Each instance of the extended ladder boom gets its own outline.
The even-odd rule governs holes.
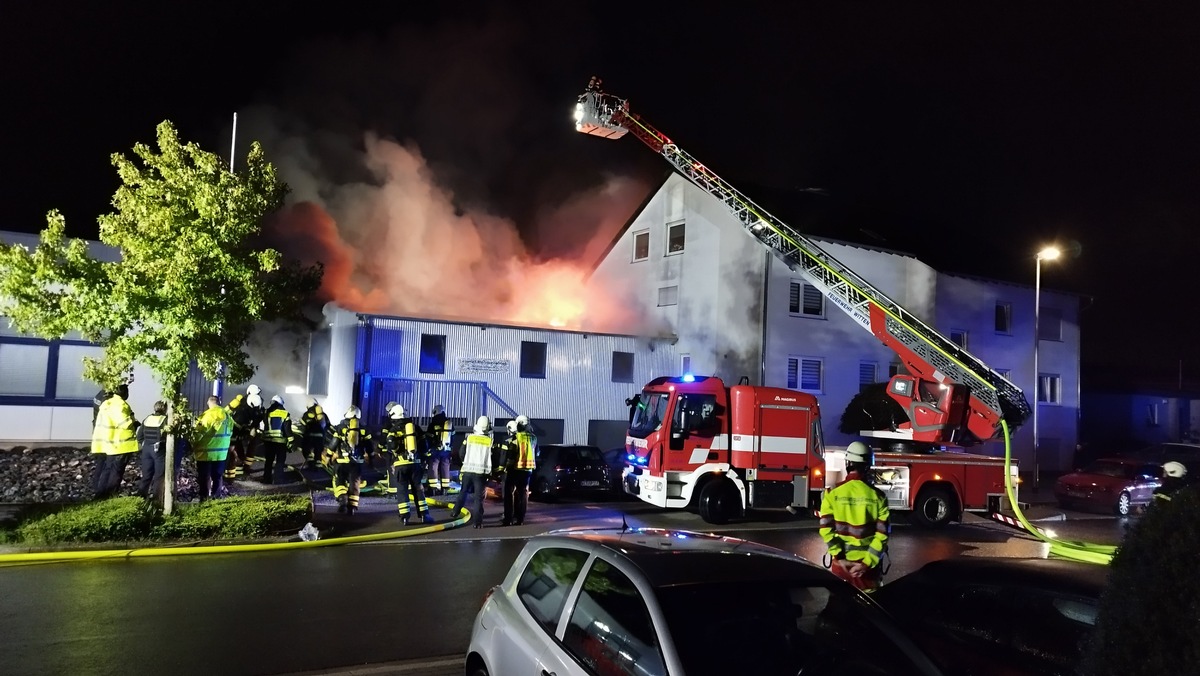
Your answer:
[[[968,388],[970,399],[965,438],[958,439],[963,445],[1000,436],[1002,419],[1014,429],[1032,413],[1022,391],[972,354],[936,331],[797,231],[770,214],[673,143],[670,139],[629,110],[628,101],[602,92],[599,79],[593,78],[586,92],[578,98],[575,114],[576,129],[581,132],[616,139],[629,132],[660,154],[687,179],[724,203],[745,228],[793,270],[802,274],[831,301],[900,356],[907,370],[916,378],[941,384],[961,383]]]

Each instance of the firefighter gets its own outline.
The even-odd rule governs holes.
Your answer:
[[[334,427],[332,434],[333,440],[334,461],[336,468],[333,485],[334,494],[339,504],[338,512],[353,515],[358,508],[361,486],[362,467],[372,453],[371,448],[374,436],[362,425],[360,408],[351,405],[346,412],[343,421]]]
[[[95,498],[110,498],[118,492],[128,461],[139,450],[135,436],[138,425],[131,408],[126,401],[128,397],[128,387],[122,383],[101,405],[97,412],[91,447],[92,454],[98,454],[93,481]]]
[[[137,495],[161,504],[162,500],[165,474],[165,461],[166,435],[165,431],[167,406],[166,401],[155,401],[152,414],[146,417],[136,431],[135,437],[139,444],[142,476],[137,489]]]
[[[504,518],[502,525],[522,525],[527,509],[529,480],[535,467],[538,453],[537,439],[531,430],[528,418],[524,415],[520,415],[512,423],[513,436],[508,448],[509,453],[505,465],[505,476],[503,486]]]
[[[1161,485],[1154,490],[1153,497],[1157,500],[1166,501],[1170,501],[1175,493],[1186,485],[1186,478],[1187,470],[1186,466],[1179,462],[1175,461],[1171,461],[1163,464],[1163,476]]]
[[[281,470],[286,468],[286,457],[291,447],[293,437],[292,424],[289,412],[285,406],[283,397],[279,395],[273,395],[271,404],[266,410],[260,427],[262,438],[262,443],[264,458],[264,468],[262,478],[262,484],[273,484],[276,466]]]
[[[427,486],[431,495],[444,495],[449,492],[450,486],[451,445],[452,427],[441,404],[434,407],[427,435],[428,440],[429,458],[427,465]]]
[[[863,479],[870,468],[870,451],[863,442],[851,442],[845,452],[848,474],[842,482],[825,493],[821,503],[819,531],[828,548],[831,569],[836,575],[862,590],[870,592],[878,588],[882,577],[880,566],[885,555],[890,527],[889,520],[890,516],[886,496]]]
[[[385,446],[392,461],[390,492],[395,492],[397,497],[398,515],[404,525],[410,525],[410,501],[415,504],[417,518],[425,523],[433,523],[434,519],[429,512],[421,479],[423,456],[420,431],[412,420],[406,416],[403,406],[394,403],[388,410],[389,416],[387,425],[384,429]]]
[[[307,403],[307,407],[300,420],[302,435],[301,447],[308,469],[316,469],[318,459],[324,461],[323,454],[326,447],[326,438],[329,427],[328,417],[314,398],[309,396]]]
[[[261,390],[257,385],[251,384],[244,395],[236,395],[225,409],[234,422],[234,430],[225,469],[224,480],[230,482],[243,475],[252,463],[254,438],[259,426],[263,420],[265,412],[262,407]]]
[[[472,434],[468,435],[463,445],[463,463],[460,475],[461,490],[450,508],[452,519],[458,519],[469,495],[472,502],[470,512],[475,528],[482,528],[483,515],[483,495],[485,480],[491,472],[491,454],[493,443],[491,423],[487,416],[480,416],[475,423]]]

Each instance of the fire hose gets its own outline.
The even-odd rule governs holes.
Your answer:
[[[1011,470],[1011,438],[1007,421],[1001,420],[1005,443],[1004,470],[1006,495],[1017,519],[1026,531],[1048,544],[1050,554],[1060,558],[1102,565],[1110,565],[1118,546],[1075,541],[1062,540],[1047,534],[1029,523],[1016,501]]]

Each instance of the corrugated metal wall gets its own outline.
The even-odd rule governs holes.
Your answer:
[[[439,322],[383,317],[364,316],[359,323],[354,362],[356,373],[335,373],[339,359],[332,360],[331,383],[336,379],[354,379],[355,396],[369,421],[380,420],[385,402],[398,401],[420,420],[426,420],[434,404],[442,404],[450,417],[467,426],[480,414],[503,420],[518,414],[548,421],[562,420],[563,442],[587,443],[591,421],[626,421],[629,413],[624,401],[655,376],[678,375],[679,360],[671,341],[629,336]],[[444,373],[420,373],[421,334],[445,336]],[[521,341],[545,343],[545,378],[521,377]],[[633,353],[633,382],[613,382],[613,352]]]

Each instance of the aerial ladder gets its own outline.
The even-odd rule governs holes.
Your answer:
[[[897,354],[908,373],[891,377],[886,393],[905,410],[909,421],[890,425],[888,430],[862,430],[863,435],[899,440],[919,446],[946,444],[969,446],[1003,436],[1003,422],[1012,431],[1031,415],[1031,408],[1022,391],[961,346],[939,333],[821,248],[815,242],[766,211],[629,109],[629,102],[602,91],[600,79],[593,77],[585,92],[578,99],[574,114],[576,131],[615,140],[629,132],[667,160],[685,178],[723,203],[747,231],[790,268],[803,276],[828,299]]]

